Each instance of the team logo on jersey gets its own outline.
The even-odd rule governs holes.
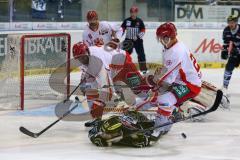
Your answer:
[[[99,31],[99,35],[103,35],[108,33],[108,29],[103,29]]]
[[[139,26],[141,24],[138,22],[136,22],[136,26]]]
[[[126,21],[126,26],[131,26],[131,21]]]
[[[167,60],[166,62],[166,66],[170,66],[172,63],[172,61],[171,60]]]
[[[88,34],[88,36],[91,40],[92,39],[92,35],[90,34]]]

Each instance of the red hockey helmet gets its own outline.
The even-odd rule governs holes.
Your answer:
[[[95,10],[91,10],[87,12],[87,19],[88,21],[91,20],[95,19],[98,20],[98,15],[96,11]]]
[[[73,56],[76,60],[77,59],[81,56],[84,55],[86,55],[88,50],[89,50],[88,46],[84,43],[83,42],[79,42],[75,44],[74,45],[72,51],[73,49]]]
[[[130,9],[130,13],[133,13],[138,12],[138,7],[136,6],[132,6]]]
[[[167,22],[159,26],[156,32],[156,35],[158,39],[165,38],[163,37],[175,38],[177,34],[177,30],[174,24],[170,22]]]

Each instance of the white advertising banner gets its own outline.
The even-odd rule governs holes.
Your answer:
[[[85,22],[86,23],[82,22],[60,22],[58,23],[57,24],[57,29],[64,30],[68,29],[72,30],[85,29],[87,23]]]
[[[53,22],[33,22],[32,25],[33,30],[52,30],[57,28],[57,24]]]
[[[8,23],[0,23],[0,31],[3,30],[9,30],[10,26],[10,24]]]
[[[222,6],[216,5],[212,6],[210,5],[175,5],[175,21],[186,22],[226,22],[226,18],[231,14],[236,14],[234,15],[240,16],[240,6],[230,6],[232,5],[226,6],[227,5]]]
[[[32,23],[30,22],[12,22],[14,23],[10,23],[10,30],[32,30]]]
[[[36,30],[81,30],[85,29],[87,22],[13,22],[11,23],[7,22],[4,22],[0,23],[0,31],[7,31],[5,30],[14,31],[19,31],[23,30],[27,31]],[[226,26],[226,22],[174,22],[178,29],[222,29]],[[159,27],[159,25],[163,23],[164,22],[145,22],[145,26],[147,30],[150,29],[155,29]],[[120,27],[122,22],[109,22],[112,24],[117,27]]]
[[[199,62],[223,62],[220,58],[221,49],[222,45],[222,29],[217,30],[213,29],[209,30],[203,29],[194,30],[196,29],[178,29],[178,34],[177,36],[180,42],[181,40],[190,50],[195,56]],[[156,34],[155,36],[156,30],[154,29],[147,29],[143,40],[144,44],[145,54],[146,54],[147,62],[152,63],[161,63],[162,61],[162,46],[156,39]],[[71,46],[80,41],[82,41],[82,36],[83,30],[68,30],[67,32],[70,33],[71,37]],[[43,31],[34,31],[29,32],[23,31],[14,32],[15,33],[27,34],[28,33],[46,33],[61,32],[65,32],[67,31],[65,30],[45,30]],[[5,40],[6,42],[5,36],[1,37],[0,38],[0,51],[3,52],[5,51],[6,44]],[[135,62],[137,62],[137,54],[133,53],[132,55]],[[5,32],[5,34],[10,34],[14,31],[8,31],[10,32]],[[0,54],[4,55],[4,53],[1,53]]]
[[[178,35],[178,39],[184,43],[189,47],[191,51],[199,61],[204,62],[217,62],[221,61],[220,56],[222,45],[222,30],[192,30],[186,29],[188,30],[181,30]]]
[[[179,29],[178,32],[178,40],[183,42],[190,50],[195,56],[199,62],[223,62],[220,58],[221,49],[222,45],[222,30],[209,30],[201,29],[197,30],[191,29]],[[155,39],[156,35],[155,34],[155,30],[148,30],[145,35],[144,38],[144,45],[146,56],[148,62],[154,62],[158,63],[162,61],[161,56],[162,51],[162,47],[160,43]],[[137,58],[136,54],[133,54],[133,56],[136,63]]]

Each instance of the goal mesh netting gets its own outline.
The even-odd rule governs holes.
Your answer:
[[[45,104],[55,103],[62,100],[69,92],[69,84],[70,80],[69,76],[70,68],[70,34],[60,33],[56,34],[23,34],[7,35],[7,53],[1,57],[0,64],[0,110],[7,109],[23,109],[28,106],[39,106]],[[49,80],[51,76],[51,82],[55,89],[49,85]],[[57,71],[55,70],[58,69],[57,76],[53,76],[53,73]],[[56,88],[61,88],[57,90]]]

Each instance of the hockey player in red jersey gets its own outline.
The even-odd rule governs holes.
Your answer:
[[[114,40],[117,42],[118,42],[122,35],[122,29],[107,22],[103,21],[99,21],[97,12],[95,10],[91,10],[87,12],[87,16],[86,16],[88,23],[87,27],[86,28],[83,33],[83,37],[82,38],[84,43],[89,46],[100,45],[107,44],[109,41]]]

